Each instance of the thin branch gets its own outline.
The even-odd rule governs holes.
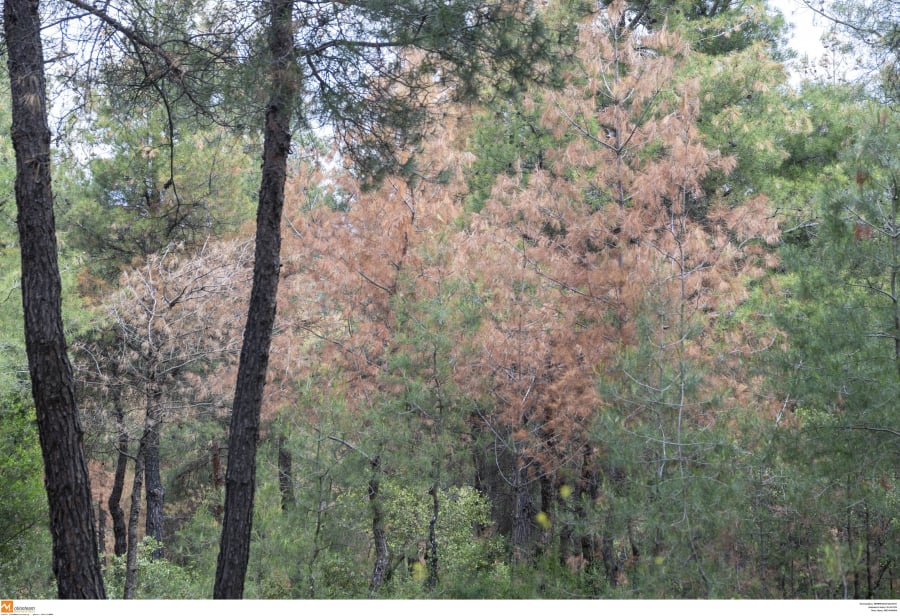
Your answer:
[[[364,457],[371,463],[373,460],[372,456],[371,456],[358,447],[354,445],[339,437],[331,435],[327,435],[328,439],[336,442],[344,446],[350,450],[358,453]]]
[[[176,59],[159,45],[151,41],[141,34],[114,18],[105,11],[82,0],[65,0],[69,3],[96,17],[122,34],[136,45],[150,51],[165,63],[169,71],[179,80],[184,76],[184,71],[180,66]]]
[[[835,426],[831,426],[832,429],[843,430],[856,430],[874,432],[880,432],[887,433],[896,437],[900,438],[900,431],[889,428],[858,424],[858,425]]]

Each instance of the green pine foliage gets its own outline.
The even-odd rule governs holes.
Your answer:
[[[838,163],[831,169],[830,180],[821,187],[819,223],[809,245],[789,248],[785,253],[785,262],[792,266],[792,273],[786,278],[784,292],[788,300],[778,319],[793,341],[785,359],[790,369],[787,384],[797,404],[812,413],[807,420],[832,422],[841,439],[857,443],[857,454],[872,454],[872,459],[857,458],[869,468],[892,468],[894,402],[900,380],[897,349],[897,274],[900,261],[894,224],[900,203],[897,185],[900,169],[896,156],[896,117],[888,109],[863,108],[852,141],[846,142]]]
[[[298,50],[312,67],[356,71],[357,82],[306,81],[282,236],[285,240],[280,311],[262,414],[251,553],[244,596],[253,599],[897,599],[900,560],[900,115],[889,103],[895,98],[896,28],[849,0],[828,8],[857,24],[855,47],[874,46],[868,60],[876,69],[855,86],[807,81],[795,89],[788,84],[783,19],[759,0],[636,0],[610,10],[609,3],[553,2],[545,21],[505,30],[502,38],[472,33],[451,37],[459,24],[490,17],[471,2],[437,2],[424,30],[420,2],[300,3],[309,34],[338,25],[361,37],[364,25],[384,29],[372,35],[433,49],[421,56],[403,56],[356,43]],[[265,94],[251,89],[220,102],[220,93],[258,69],[252,59],[226,69],[209,62],[200,46],[184,56],[195,94],[211,104],[200,116],[164,104],[181,86],[150,80],[133,92],[126,85],[135,65],[105,66],[106,83],[93,89],[93,119],[69,127],[81,145],[59,153],[56,188],[67,330],[73,340],[94,495],[106,509],[118,440],[113,405],[123,403],[133,458],[146,400],[142,395],[151,373],[136,373],[148,341],[129,339],[128,389],[97,350],[116,346],[99,311],[128,290],[142,261],[168,249],[189,260],[245,234],[257,183],[256,138],[241,132]],[[137,598],[201,599],[211,595],[224,509],[228,398],[236,355],[228,351],[203,362],[180,358],[163,394],[170,408],[160,432],[165,495],[165,558],[153,557],[160,546],[143,539],[138,556]],[[54,596],[41,457],[24,365],[11,146],[0,140],[0,597]],[[187,282],[131,305],[147,330],[209,342],[224,335],[205,324],[188,332],[161,320],[150,306],[186,303]],[[166,37],[194,13],[200,29],[239,23],[238,14],[203,12],[186,0],[144,15]],[[401,65],[407,88],[427,98],[423,82],[447,87],[449,66],[460,72],[456,90],[432,98],[406,100],[372,70],[379,62]],[[593,55],[574,61],[572,36],[611,14]],[[122,596],[126,563],[103,546],[109,596]],[[247,299],[218,290],[202,316],[231,314]],[[478,77],[489,54],[466,58],[471,51],[506,51],[492,85]],[[388,546],[387,574],[372,587],[378,527]],[[565,53],[535,76],[514,49],[546,60],[551,51]],[[671,62],[671,80],[642,82],[646,68]],[[199,296],[212,290],[199,266],[184,273]],[[222,60],[257,48],[256,38],[220,49]],[[342,170],[332,139],[359,165],[350,173]],[[337,134],[306,132],[318,120],[337,121]],[[422,129],[424,119],[448,120],[433,133]],[[606,53],[603,71],[589,65]]]
[[[0,475],[4,479],[0,483],[0,595],[12,598],[55,598],[55,582],[49,569],[50,557],[50,538],[46,522],[46,496],[43,486],[43,468],[33,408],[24,391],[12,389],[0,394]]]
[[[781,259],[787,273],[780,277],[776,320],[788,343],[772,355],[776,385],[781,389],[792,436],[782,444],[799,469],[790,471],[800,478],[790,491],[801,521],[813,516],[821,524],[808,526],[802,548],[815,567],[808,567],[804,587],[818,597],[849,598],[890,596],[890,573],[897,543],[896,500],[897,437],[900,432],[895,413],[900,381],[898,359],[897,277],[900,265],[895,222],[900,204],[897,117],[890,109],[873,103],[854,105],[839,146],[819,150],[829,163],[817,189],[802,241],[794,239],[785,245]],[[829,123],[822,122],[821,138],[828,139]]]
[[[62,229],[66,248],[81,255],[86,265],[80,281],[86,296],[117,280],[122,268],[141,258],[175,244],[198,248],[211,236],[228,236],[249,219],[252,212],[257,166],[248,153],[254,151],[253,140],[232,134],[221,128],[198,127],[174,133],[169,132],[167,118],[161,105],[126,109],[124,113],[114,108],[102,108],[98,114],[100,119],[81,135],[88,153],[67,160],[59,175]],[[77,157],[90,155],[90,164],[84,165]]]
[[[470,148],[479,155],[468,171],[469,194],[467,198],[469,208],[475,212],[481,211],[498,177],[507,176],[519,178],[525,184],[530,173],[537,170],[546,171],[548,166],[546,159],[548,150],[562,145],[540,121],[541,106],[532,103],[527,110],[520,99],[512,103],[497,103],[494,108],[476,116]]]
[[[169,599],[191,599],[203,596],[204,588],[198,583],[203,581],[190,570],[177,564],[170,560],[154,558],[152,553],[160,547],[158,543],[149,538],[145,538],[140,547],[137,561],[139,570],[137,586],[135,594],[135,599],[152,599],[162,597]],[[121,597],[125,580],[126,561],[124,556],[110,556],[104,568],[104,581],[110,597]]]

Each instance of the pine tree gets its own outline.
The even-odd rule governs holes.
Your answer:
[[[545,169],[500,179],[478,220],[487,227],[474,260],[504,273],[495,277],[509,286],[503,294],[496,291],[480,338],[485,346],[484,366],[491,366],[494,407],[484,421],[514,461],[509,471],[513,522],[539,527],[527,493],[540,493],[545,516],[557,506],[553,496],[564,484],[572,500],[559,505],[569,521],[563,536],[564,559],[588,565],[601,553],[600,566],[612,586],[622,578],[624,562],[643,549],[623,514],[607,510],[604,530],[578,537],[571,532],[591,509],[579,503],[607,499],[625,482],[618,454],[596,441],[591,428],[598,417],[622,412],[647,428],[659,417],[651,441],[660,443],[659,460],[673,460],[675,469],[691,466],[694,454],[685,453],[680,427],[708,422],[701,401],[713,387],[738,385],[727,372],[702,384],[693,365],[710,347],[705,320],[735,306],[744,295],[742,278],[736,275],[739,265],[747,277],[758,276],[766,265],[765,243],[777,237],[762,198],[731,207],[709,192],[702,180],[718,171],[720,179],[734,168],[734,159],[707,147],[697,128],[701,99],[698,82],[678,76],[692,58],[680,36],[664,29],[646,34],[630,30],[623,6],[614,4],[594,23],[582,28],[583,69],[573,72],[565,93],[530,100],[561,147],[545,154]],[[599,369],[607,400],[599,399],[594,381]],[[524,525],[518,537],[524,544],[530,540]],[[669,392],[660,398],[648,395],[652,391]],[[733,239],[745,242],[737,249]]]
[[[859,598],[881,596],[889,569],[882,564],[894,558],[888,520],[897,462],[895,452],[898,432],[894,409],[900,375],[900,312],[898,308],[898,276],[900,261],[896,219],[900,202],[898,175],[896,115],[885,107],[871,103],[859,106],[854,135],[829,173],[830,180],[820,189],[821,220],[807,244],[791,245],[784,255],[788,272],[784,292],[789,301],[780,313],[779,324],[784,328],[788,345],[781,357],[784,367],[780,384],[795,406],[800,425],[798,437],[803,445],[799,455],[812,460],[823,489],[834,496],[826,501],[843,504],[811,513],[827,520],[840,534],[831,539],[820,529],[826,555],[823,572],[834,595]]]
[[[53,543],[53,568],[60,598],[105,598],[105,591],[100,567],[91,493],[75,396],[73,372],[67,356],[61,310],[61,283],[58,264],[50,165],[50,134],[47,122],[47,98],[38,1],[11,0],[4,3],[4,21],[12,99],[12,139],[16,154],[16,189],[26,347],[43,457]]]

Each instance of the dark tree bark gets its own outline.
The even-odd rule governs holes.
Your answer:
[[[135,594],[138,564],[137,559],[139,547],[138,538],[138,530],[141,506],[141,495],[144,471],[144,443],[142,439],[136,456],[134,478],[132,489],[128,528],[128,540],[126,560],[126,575],[124,583],[123,599],[133,599]]]
[[[388,575],[390,562],[390,552],[386,537],[384,515],[381,505],[379,489],[380,457],[376,456],[369,461],[372,468],[372,475],[368,485],[368,497],[372,513],[373,523],[373,536],[375,548],[375,561],[370,583],[370,593],[374,595],[384,583]]]
[[[279,487],[281,498],[281,506],[283,511],[287,511],[293,508],[295,501],[293,486],[292,463],[292,456],[290,451],[285,446],[285,436],[280,436],[278,442],[278,458],[279,480]]]
[[[127,528],[125,516],[121,503],[128,460],[129,437],[124,424],[124,414],[119,397],[116,394],[113,402],[118,434],[118,441],[117,448],[118,452],[113,484],[108,501],[108,506],[112,520],[114,540],[114,554],[118,556],[125,555],[127,548]]]
[[[439,569],[438,546],[436,536],[436,528],[439,512],[438,489],[435,483],[429,490],[429,494],[432,498],[432,516],[429,522],[429,535],[426,560],[428,564],[428,570],[427,589],[432,590],[437,586]]]
[[[622,561],[615,549],[612,532],[613,525],[613,513],[611,509],[606,515],[605,524],[605,530],[600,540],[602,560],[607,581],[611,588],[616,588],[618,584]],[[594,552],[594,536],[584,533],[581,537],[582,555],[588,563],[592,561]]]
[[[540,535],[540,540],[539,549],[542,553],[550,544],[554,535],[550,530],[555,523],[554,504],[558,492],[554,484],[554,476],[546,469],[541,466],[541,471],[539,476],[540,500],[540,511],[545,514],[550,522],[546,528],[542,528]]]
[[[223,485],[223,480],[221,470],[221,447],[217,441],[213,441],[210,446],[212,473],[213,487],[217,489]]]
[[[578,499],[576,503],[576,512],[579,520],[586,521],[589,513],[585,506],[585,502],[596,502],[599,497],[600,482],[597,470],[597,461],[590,445],[585,443],[582,447],[581,467],[577,487]],[[600,541],[602,554],[607,580],[613,588],[617,586],[620,568],[623,562],[615,551],[611,537],[613,532],[613,511],[611,507],[606,518],[606,526],[603,537]],[[591,567],[594,563],[597,551],[596,547],[598,540],[595,533],[590,531],[590,524],[581,524],[585,529],[580,536],[581,554],[585,567]],[[610,470],[610,490],[620,473]]]
[[[479,415],[473,413],[472,418],[473,429],[472,436],[474,442],[482,444],[473,448],[473,461],[475,472],[473,483],[475,489],[486,496],[491,505],[491,518],[495,525],[495,530],[498,534],[508,537],[512,534],[513,500],[511,492],[511,484],[501,470],[511,465],[511,457],[505,444],[495,435],[485,428]]]
[[[160,463],[160,447],[161,405],[162,393],[154,375],[151,374],[150,389],[147,395],[147,418],[144,436],[142,438],[144,445],[144,478],[146,497],[146,536],[151,537],[162,544],[163,538],[163,512],[164,490],[161,478]],[[163,548],[159,547],[153,551],[152,558],[157,559],[163,557]]]
[[[5,0],[4,5],[4,23],[12,99],[12,139],[15,151],[17,172],[15,186],[22,267],[21,276],[26,346],[45,472],[53,550],[52,565],[60,598],[106,598],[101,574],[91,492],[83,448],[82,431],[78,417],[72,368],[68,358],[61,313],[61,285],[58,266],[50,166],[50,134],[47,122],[45,81],[38,0]]]
[[[248,561],[254,502],[257,445],[261,406],[276,310],[276,300],[280,266],[281,222],[288,157],[291,144],[292,103],[298,89],[297,78],[292,61],[293,51],[292,2],[288,0],[271,0],[271,18],[269,48],[272,62],[269,73],[271,94],[266,113],[261,185],[258,205],[254,271],[249,308],[239,363],[230,429],[223,527],[213,597],[223,599],[242,598]]]
[[[513,480],[514,502],[512,533],[512,544],[515,549],[515,558],[528,561],[531,557],[531,544],[533,519],[536,512],[531,492],[532,481],[528,478],[528,471],[524,464],[518,463]]]
[[[106,566],[106,528],[107,512],[103,507],[101,502],[97,502],[98,524],[98,540],[101,566]]]

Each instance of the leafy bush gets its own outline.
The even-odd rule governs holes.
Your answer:
[[[139,548],[138,557],[137,587],[135,593],[135,599],[193,599],[204,597],[208,594],[198,583],[198,578],[191,569],[180,566],[165,558],[153,559],[152,554],[162,544],[146,536]],[[126,556],[111,556],[103,573],[108,597],[118,597],[123,595],[126,570]]]

